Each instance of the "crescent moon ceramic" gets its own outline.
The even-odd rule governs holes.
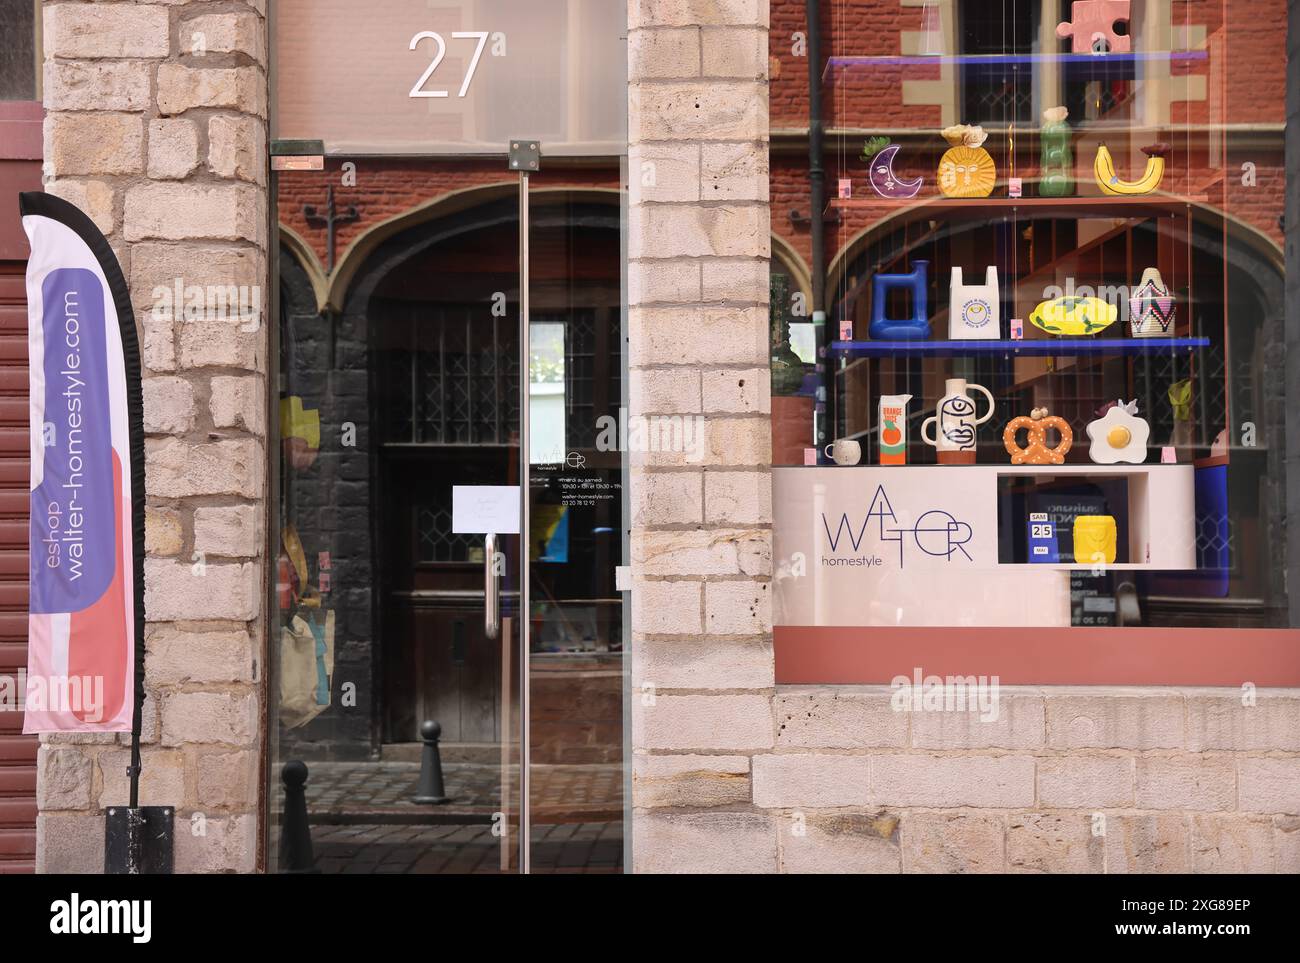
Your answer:
[[[1090,441],[1089,457],[1097,464],[1114,464],[1122,462],[1139,464],[1145,461],[1150,428],[1147,421],[1137,416],[1137,400],[1127,403],[1120,400],[1100,417],[1086,425],[1086,431]]]
[[[924,180],[919,176],[910,181],[901,180],[893,170],[894,161],[900,148],[899,144],[890,144],[869,161],[869,181],[873,189],[879,196],[890,199],[910,199],[917,195]]]

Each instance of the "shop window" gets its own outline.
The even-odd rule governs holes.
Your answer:
[[[826,263],[807,266],[824,279],[824,340],[811,364],[796,351],[786,250],[817,251],[813,222],[776,220],[771,294],[778,681],[885,681],[924,653],[947,652],[952,632],[968,632],[969,652],[1005,669],[1004,682],[1225,682],[1239,670],[1277,681],[1297,664],[1290,621],[1287,497],[1283,240],[1285,36],[1247,29],[1225,2],[1197,5],[1115,4],[1109,20],[1097,21],[1088,4],[939,2],[906,8],[892,36],[852,29],[881,5],[846,0],[833,5],[824,95],[828,194],[821,220]],[[1223,658],[1221,634],[1165,634],[1181,629],[1245,629],[1237,664]],[[799,169],[792,150],[774,160],[772,192],[788,194]],[[1251,4],[1249,21],[1285,22],[1285,2]],[[1232,132],[1247,117],[1254,126],[1249,139]],[[1070,635],[1080,629],[1115,631],[1120,635]]]

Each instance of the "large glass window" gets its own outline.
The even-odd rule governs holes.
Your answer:
[[[810,91],[798,50],[779,37],[774,4],[772,130],[784,149],[773,158],[774,233],[772,363],[779,650],[841,653],[845,682],[934,650],[937,629],[969,632],[969,652],[997,653],[1020,681],[1232,681],[1232,660],[1221,658],[1226,637],[1172,629],[1259,629],[1259,645],[1240,647],[1241,668],[1279,679],[1296,667],[1295,642],[1266,632],[1289,627],[1285,370],[1283,213],[1286,32],[1253,26],[1287,21],[1283,1],[1179,4],[1134,0],[1097,19],[1090,4],[941,0],[895,8],[870,0],[838,0],[823,12],[819,89]],[[816,359],[797,351],[797,329],[823,311]],[[1114,636],[1044,633],[1082,628],[1163,631]],[[871,651],[898,654],[860,662],[867,626],[898,631],[871,635]],[[826,197],[815,198],[814,157],[824,156]],[[821,128],[807,124],[810,95],[823,111]],[[891,7],[890,30],[862,30]]]
[[[622,7],[592,2],[355,3],[282,0],[275,8],[276,152],[287,159],[274,184],[279,237],[277,582],[272,635],[272,759],[308,764],[307,798],[318,867],[326,872],[620,872],[624,845],[624,611],[613,573],[624,557],[623,450],[600,427],[622,423],[626,56]],[[279,805],[278,765],[268,795]]]

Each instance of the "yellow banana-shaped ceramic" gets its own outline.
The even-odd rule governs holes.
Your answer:
[[[1094,161],[1094,175],[1098,184],[1105,193],[1112,195],[1137,195],[1146,194],[1156,189],[1162,180],[1165,169],[1165,156],[1169,150],[1169,144],[1159,143],[1142,148],[1143,153],[1148,155],[1147,165],[1142,178],[1136,181],[1125,181],[1120,179],[1115,170],[1113,159],[1107,147],[1103,144],[1099,145]]]

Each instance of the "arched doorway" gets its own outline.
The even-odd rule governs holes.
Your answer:
[[[618,419],[622,393],[620,206],[617,191],[554,188],[534,191],[530,210],[531,424],[531,670],[521,681],[518,660],[484,628],[485,538],[454,530],[454,486],[519,486],[519,199],[506,187],[467,189],[376,225],[352,241],[329,276],[292,236],[282,245],[280,350],[282,543],[299,545],[310,585],[332,617],[333,699],[306,722],[280,714],[278,756],[309,760],[313,775],[332,788],[309,800],[315,822],[416,818],[408,800],[420,765],[422,724],[437,721],[450,805],[427,816],[440,824],[463,820],[473,859],[493,859],[492,819],[517,817],[519,686],[528,685],[535,866],[544,869],[545,827],[579,819],[616,827],[610,838],[620,840],[623,672],[622,603],[613,578],[622,553],[621,452],[598,446],[600,418]],[[500,591],[504,620],[521,620],[514,565],[502,572]],[[319,435],[309,464],[296,469],[288,444],[314,430]],[[583,788],[578,801],[546,790],[558,782]],[[282,581],[292,582],[294,561],[281,552]],[[514,560],[522,550],[511,535],[503,551]],[[412,786],[392,787],[395,772]]]
[[[518,342],[517,205],[503,198],[403,231],[378,247],[359,270],[343,307],[343,328],[366,328],[371,389],[372,491],[383,492],[382,503],[372,508],[381,689],[380,738],[385,743],[415,743],[420,722],[435,717],[443,726],[443,743],[471,754],[501,740],[500,666],[481,634],[482,554],[476,539],[451,533],[451,484],[484,484],[508,476],[509,449],[518,443]],[[534,617],[534,651],[584,651],[583,641],[602,641],[602,651],[621,651],[621,621],[613,579],[621,520],[618,500],[566,504],[557,468],[573,455],[588,471],[619,472],[619,452],[597,451],[597,418],[618,414],[620,394],[618,206],[555,192],[538,196],[531,216],[534,251],[531,286],[534,515],[551,519],[557,533],[533,551],[535,597],[555,618]],[[534,720],[535,762],[608,761],[612,749],[595,739],[591,727],[616,719],[577,720],[578,731],[567,736]]]

